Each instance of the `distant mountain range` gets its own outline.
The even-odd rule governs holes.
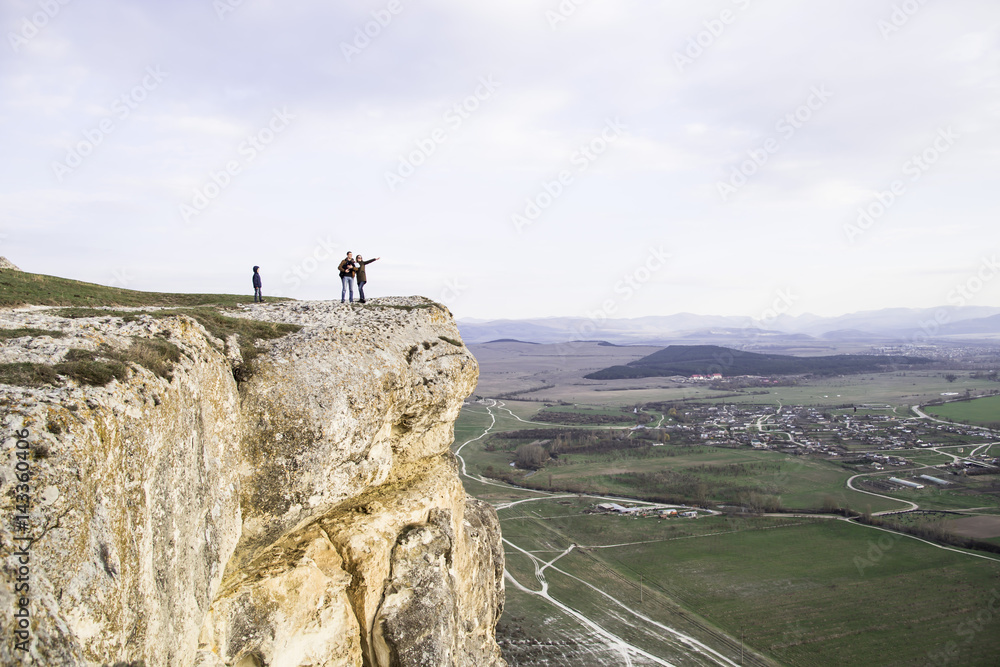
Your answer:
[[[795,316],[781,315],[765,322],[738,316],[706,316],[687,313],[626,319],[596,319],[561,317],[514,320],[458,320],[458,325],[466,344],[483,343],[499,339],[512,339],[540,343],[556,343],[574,340],[603,340],[618,344],[664,344],[683,341],[750,340],[788,342],[865,340],[891,343],[922,342],[932,339],[957,336],[970,337],[1000,337],[1000,308],[969,306],[944,306],[939,308],[923,309],[895,308],[861,312],[834,317],[824,317],[808,314]]]
[[[759,375],[763,376],[808,374],[835,375],[883,371],[889,369],[931,363],[929,359],[905,356],[862,355],[796,356],[747,352],[713,345],[700,345],[694,346],[672,345],[627,364],[609,367],[584,376],[589,379],[601,380],[652,377],[667,377],[679,375],[705,375],[720,374],[724,376],[749,375]]]

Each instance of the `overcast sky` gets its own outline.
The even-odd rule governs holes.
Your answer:
[[[144,290],[251,293],[251,266],[261,264],[265,295],[339,299],[336,265],[347,250],[382,259],[368,268],[368,296],[420,294],[445,302],[459,318],[514,318],[553,315],[627,317],[687,312],[758,317],[777,302],[789,312],[831,315],[885,307],[1000,306],[997,221],[1000,202],[1000,4],[995,0],[658,0],[356,0],[344,3],[314,0],[0,0],[0,253],[28,271]]]

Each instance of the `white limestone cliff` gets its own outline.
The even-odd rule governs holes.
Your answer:
[[[126,377],[97,388],[64,378],[41,389],[0,384],[0,562],[0,664],[96,665],[143,661],[148,665],[252,666],[407,665],[503,666],[493,632],[503,606],[503,552],[495,512],[464,493],[449,447],[461,402],[474,388],[478,370],[446,308],[422,298],[376,300],[359,308],[328,302],[267,303],[244,308],[242,317],[303,325],[302,330],[263,344],[249,377],[237,383],[230,364],[240,358],[235,342],[215,339],[191,317],[138,313],[133,322],[112,316],[66,319],[55,310],[37,307],[0,311],[0,327],[59,330],[63,338],[34,334],[0,341],[0,363],[58,363],[70,349],[126,348],[133,339],[169,340],[183,352],[169,380],[133,363]],[[29,533],[18,533],[18,451],[30,450]],[[23,596],[30,603],[29,654],[15,648],[13,614]],[[29,534],[30,592],[17,594],[19,535]]]

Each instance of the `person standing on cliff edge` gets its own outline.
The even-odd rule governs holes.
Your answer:
[[[262,281],[259,272],[259,266],[254,266],[253,271],[252,282],[254,290],[254,302],[263,302],[262,291]]]
[[[356,258],[356,276],[359,294],[359,300],[363,305],[366,301],[363,288],[367,281],[365,266],[376,261],[381,258],[377,257],[371,260],[365,261],[359,253]]]
[[[356,267],[352,253],[348,251],[344,260],[338,265],[339,275],[342,281],[342,295],[341,300],[343,304],[347,295],[349,290],[350,298],[350,302],[353,303],[353,292],[354,278]]]

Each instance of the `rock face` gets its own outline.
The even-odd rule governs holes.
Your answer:
[[[36,308],[0,312],[0,327],[59,330],[64,337],[34,335],[0,341],[0,363],[63,361],[68,349],[126,348],[135,338],[167,339],[183,351],[168,380],[132,363],[126,377],[96,388],[63,378],[59,386],[39,389],[0,384],[0,553],[4,566],[0,590],[0,664],[96,665],[144,660],[146,665],[252,665],[503,666],[493,632],[503,606],[503,554],[496,515],[490,507],[465,495],[449,447],[460,404],[476,385],[477,368],[446,309],[425,299],[375,299],[362,308],[327,302],[271,303],[244,309],[242,317],[303,325],[300,331],[265,344],[249,377],[237,384],[230,363],[241,355],[234,341],[215,340],[191,317],[141,313],[131,322],[118,317],[63,319],[55,310]],[[9,640],[20,629],[26,652]],[[16,487],[27,472],[28,489]],[[30,588],[16,588],[23,575]]]

